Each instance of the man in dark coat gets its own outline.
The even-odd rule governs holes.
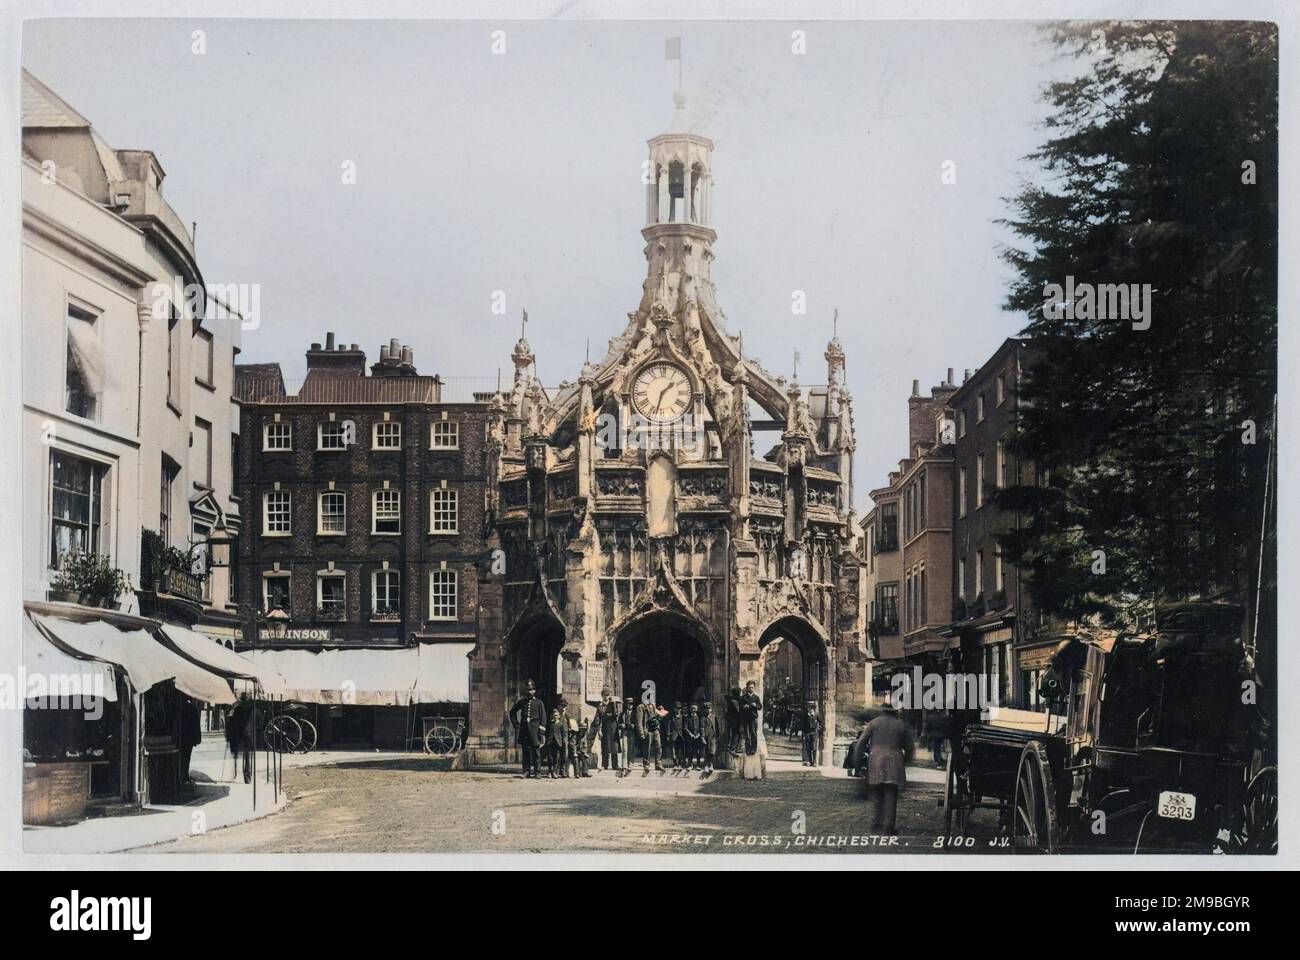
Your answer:
[[[802,735],[802,764],[817,767],[819,755],[818,741],[821,728],[821,724],[815,701],[806,701],[801,725]]]
[[[683,736],[685,748],[685,763],[688,768],[698,769],[702,766],[703,756],[703,744],[701,728],[701,718],[698,705],[692,703],[683,723]]]
[[[739,706],[741,723],[744,739],[745,754],[753,756],[757,751],[759,735],[759,724],[763,704],[756,692],[756,685],[753,680],[746,684],[745,692],[741,698]]]
[[[562,711],[557,708],[552,710],[546,733],[546,753],[550,778],[568,777],[567,764],[567,750],[569,735],[567,719]]]
[[[739,756],[740,752],[739,746],[741,742],[742,733],[741,724],[741,706],[742,694],[740,688],[733,688],[725,701],[726,720],[728,741],[728,750],[731,754]]]
[[[896,835],[896,816],[898,796],[905,783],[905,760],[914,753],[914,745],[911,730],[898,714],[892,703],[886,700],[881,714],[867,724],[860,738],[867,755],[868,788],[875,812],[872,829],[887,835]]]
[[[668,721],[669,738],[674,766],[678,771],[686,769],[685,714],[683,704],[679,702],[674,702],[672,714]]]
[[[620,758],[622,762],[622,769],[628,773],[631,769],[631,763],[638,744],[637,711],[635,700],[631,697],[626,697],[618,721],[618,730],[620,738]]]
[[[611,690],[606,688],[602,690],[602,701],[596,710],[595,724],[599,735],[601,748],[601,769],[619,769],[621,765],[619,755],[621,747],[619,729],[619,702],[612,694]]]
[[[192,698],[182,695],[181,706],[182,726],[180,740],[180,771],[182,782],[187,784],[192,782],[190,771],[193,750],[202,740],[201,707]]]
[[[712,707],[710,703],[706,702],[701,705],[700,712],[700,725],[705,773],[710,775],[713,771],[716,753],[719,745],[719,731],[717,718],[712,714]]]
[[[233,708],[227,721],[226,734],[228,744],[238,770],[241,759],[243,779],[246,784],[251,783],[253,775],[253,757],[255,730],[254,704],[247,695],[242,695],[239,701]]]
[[[524,778],[540,778],[540,765],[545,736],[546,713],[544,703],[538,698],[535,682],[529,679],[525,696],[512,707],[509,716],[517,736],[517,742],[522,749],[522,761]]]

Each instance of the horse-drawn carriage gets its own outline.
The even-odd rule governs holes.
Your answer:
[[[1076,635],[1060,643],[1039,687],[1049,712],[1005,711],[987,721],[962,723],[949,758],[943,805],[948,836],[965,836],[972,810],[996,809],[1000,831],[1017,851],[1056,852],[1068,846],[1093,852],[1276,852],[1277,770],[1255,760],[1263,739],[1254,702],[1254,678],[1240,638],[1241,608],[1225,604],[1185,603],[1159,610],[1155,635],[1142,637]]]

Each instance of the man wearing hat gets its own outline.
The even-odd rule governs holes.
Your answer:
[[[671,752],[675,769],[679,771],[686,769],[685,713],[683,704],[679,701],[674,701],[671,717],[667,721],[669,743],[667,747]]]
[[[530,679],[527,683],[526,694],[512,707],[509,716],[517,737],[517,742],[521,748],[524,778],[540,778],[540,765],[545,738],[546,716],[545,706],[538,696],[535,682]]]
[[[602,701],[597,707],[595,722],[600,740],[602,769],[619,769],[621,765],[619,755],[621,747],[619,729],[619,701],[613,695],[609,688],[603,688],[601,692]]]
[[[661,731],[668,711],[652,703],[641,703],[637,709],[637,732],[641,743],[643,770],[648,773],[652,758],[655,771],[662,771],[661,756],[662,742]]]
[[[818,715],[816,701],[808,700],[805,704],[801,727],[802,733],[802,764],[814,767],[818,765],[818,739],[821,727],[820,719]]]
[[[635,700],[631,697],[626,697],[623,702],[622,709],[618,715],[617,730],[619,738],[619,752],[622,770],[628,772],[637,747],[638,740],[636,710]]]
[[[717,718],[713,715],[711,703],[706,701],[700,705],[700,731],[701,735],[704,766],[705,775],[713,773],[715,756],[719,746],[720,733]]]
[[[867,724],[860,738],[867,755],[868,788],[875,812],[872,828],[876,832],[891,836],[896,834],[896,816],[898,796],[905,783],[905,761],[915,751],[911,730],[898,714],[892,702],[886,697],[881,714]]]

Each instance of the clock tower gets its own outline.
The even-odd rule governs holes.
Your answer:
[[[531,678],[549,705],[563,697],[571,711],[590,715],[603,690],[662,705],[708,701],[721,718],[726,693],[754,679],[763,688],[766,661],[784,644],[796,650],[803,664],[798,689],[765,693],[817,702],[826,732],[820,762],[837,762],[854,717],[844,707],[865,705],[870,689],[852,543],[851,491],[852,409],[838,340],[831,343],[826,385],[805,387],[768,372],[729,329],[710,275],[717,235],[712,220],[714,143],[694,129],[680,92],[669,131],[649,140],[643,176],[647,216],[641,231],[647,268],[638,304],[601,359],[584,363],[576,380],[546,388],[536,380],[533,346],[519,341],[514,386],[496,397],[489,447],[488,520],[495,562],[480,575],[484,625],[472,659],[470,762],[498,762],[513,750],[506,713]],[[836,716],[844,716],[845,734],[837,741]]]

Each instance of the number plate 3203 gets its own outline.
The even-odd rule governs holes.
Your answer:
[[[1171,819],[1189,821],[1195,818],[1196,797],[1189,793],[1173,791],[1162,791],[1158,797],[1157,813],[1161,817]]]

